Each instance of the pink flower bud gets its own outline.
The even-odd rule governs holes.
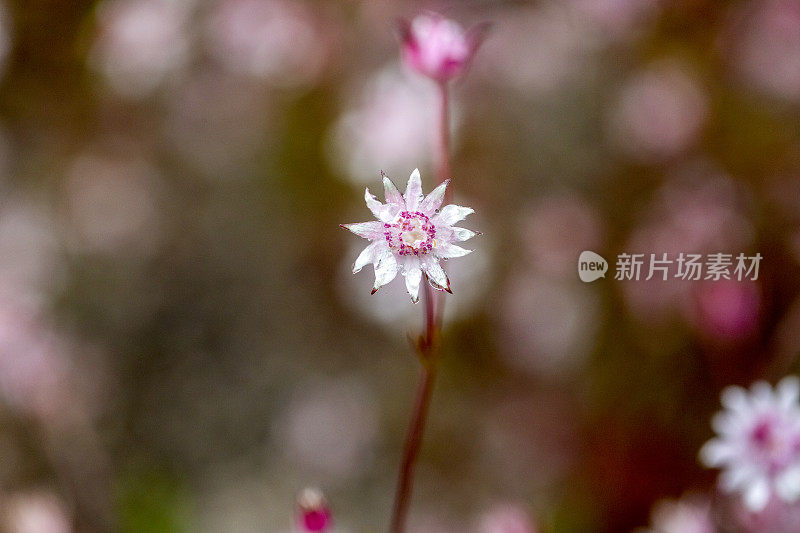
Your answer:
[[[297,501],[297,524],[300,531],[305,532],[327,532],[332,523],[332,516],[326,500],[320,490],[313,488],[305,488],[299,495]]]
[[[402,55],[405,62],[414,70],[441,83],[448,81],[462,73],[474,55],[481,42],[486,28],[485,24],[479,25],[465,32],[459,24],[438,14],[424,14],[416,17],[410,22],[401,20],[400,27],[402,43]]]

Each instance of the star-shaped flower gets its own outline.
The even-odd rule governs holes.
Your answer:
[[[700,453],[701,460],[708,466],[723,468],[723,473],[720,478],[721,488],[727,492],[740,492],[743,496],[743,502],[750,511],[759,512],[766,507],[773,495],[792,505],[800,499],[800,379],[790,376],[783,379],[774,389],[764,382],[755,383],[749,392],[740,387],[730,386],[723,392],[722,403],[726,409],[715,416],[713,424],[718,436],[705,444]]]
[[[359,236],[372,241],[361,253],[355,261],[353,272],[357,274],[366,264],[374,264],[375,278],[373,293],[394,279],[399,271],[405,277],[406,287],[414,303],[419,302],[419,287],[424,273],[432,288],[452,293],[447,275],[440,265],[440,260],[464,256],[471,252],[453,243],[469,240],[477,233],[454,225],[475,211],[470,208],[450,204],[440,209],[449,180],[442,183],[426,196],[423,195],[419,170],[415,169],[410,176],[404,196],[382,171],[386,204],[381,203],[366,188],[365,197],[367,206],[378,220],[374,221],[340,225]]]

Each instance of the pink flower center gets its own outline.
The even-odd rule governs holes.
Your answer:
[[[780,421],[772,419],[763,419],[755,425],[750,434],[750,441],[753,448],[766,464],[772,473],[782,469],[794,460],[800,450],[800,440],[797,435],[785,428],[779,427]]]
[[[410,255],[418,256],[429,254],[435,245],[436,229],[427,216],[420,212],[403,211],[399,215],[397,221],[391,224],[384,223],[384,236],[389,248],[399,255],[403,256]]]

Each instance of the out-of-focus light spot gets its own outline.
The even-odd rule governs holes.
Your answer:
[[[574,278],[576,261],[583,250],[597,250],[602,243],[603,223],[600,217],[590,204],[576,196],[561,195],[542,198],[541,202],[524,215],[519,227],[521,233],[520,237],[530,259],[530,264],[536,268],[551,275]]]
[[[731,67],[742,81],[771,96],[792,101],[800,100],[800,13],[800,3],[796,0],[766,0],[739,4],[732,17],[725,46],[730,57]]]
[[[216,4],[209,18],[207,33],[210,53],[223,65],[234,72],[260,77],[277,86],[294,87],[310,85],[320,76],[329,56],[329,44],[325,37],[325,28],[316,20],[311,7],[300,1],[270,0],[224,0]]]
[[[753,282],[730,280],[720,280],[713,282],[709,282],[699,285],[695,291],[696,306],[688,311],[689,319],[699,329],[701,333],[713,340],[735,342],[751,336],[759,324],[761,298],[759,286]]]
[[[536,529],[533,525],[526,511],[522,508],[515,505],[506,504],[500,505],[482,514],[478,519],[477,533],[536,533]]]
[[[653,65],[629,79],[621,90],[617,103],[612,109],[608,121],[608,132],[611,142],[617,150],[634,160],[646,163],[663,160],[680,154],[689,148],[698,138],[709,114],[708,98],[704,89],[685,66],[675,61],[663,61]]]
[[[508,9],[492,20],[493,27],[490,38],[486,40],[475,61],[475,70],[490,82],[512,87],[525,95],[551,93],[560,89],[586,72],[588,65],[588,53],[597,47],[596,41],[580,22],[573,19],[565,6],[557,3],[545,3],[535,8]]]
[[[651,528],[643,531],[638,533],[715,533],[717,529],[712,518],[710,504],[705,498],[698,496],[685,496],[679,500],[665,500],[655,506],[652,513]]]
[[[68,169],[64,185],[69,223],[75,234],[74,246],[93,252],[133,254],[151,251],[159,240],[160,232],[156,193],[159,184],[156,171],[141,159],[129,158],[118,158],[94,154],[85,154],[76,158]]]
[[[4,526],[3,530],[9,533],[69,533],[73,531],[67,511],[62,501],[53,494],[45,492],[17,494],[9,498],[4,504]]]
[[[289,459],[318,475],[330,476],[332,481],[341,482],[355,477],[368,468],[372,460],[373,445],[377,434],[377,413],[374,399],[368,390],[356,382],[341,379],[334,382],[318,382],[301,384],[302,392],[287,408],[285,419],[279,431],[282,447]]]
[[[46,419],[66,411],[72,406],[66,401],[69,394],[67,382],[71,366],[68,356],[68,345],[65,340],[57,335],[43,322],[39,321],[35,311],[20,303],[6,300],[0,302],[0,398],[13,408],[23,413],[36,415]]]
[[[491,407],[481,418],[476,437],[481,446],[479,461],[487,475],[507,493],[516,494],[529,494],[533,491],[546,491],[561,479],[574,461],[577,450],[577,429],[568,405],[552,391],[525,398],[516,391]]]
[[[186,26],[193,4],[191,0],[107,0],[97,7],[98,36],[87,59],[93,67],[105,76],[107,82],[116,93],[123,97],[136,98],[145,96],[155,89],[167,75],[181,67],[187,61],[190,44]]]
[[[58,239],[54,232],[58,226],[45,208],[26,199],[15,196],[9,196],[8,203],[0,208],[0,295],[35,305],[42,304],[52,292],[58,289],[64,281],[65,269],[60,254]]]
[[[693,306],[692,288],[696,281],[684,280],[674,277],[677,267],[673,263],[672,274],[666,281],[658,273],[649,281],[644,280],[648,276],[647,265],[652,252],[659,260],[665,252],[674,261],[680,253],[702,254],[720,252],[735,254],[747,252],[754,235],[754,230],[745,210],[743,195],[737,184],[712,164],[704,161],[696,161],[683,166],[670,177],[642,212],[648,214],[635,229],[621,251],[628,253],[644,253],[646,261],[639,281],[634,280],[619,282],[628,304],[637,318],[641,320],[658,321],[676,314],[686,316]]]
[[[573,9],[574,15],[588,23],[594,31],[598,32],[598,38],[614,41],[626,40],[639,34],[646,24],[653,20],[658,13],[658,2],[654,0],[569,0],[568,4]]]
[[[571,280],[562,280],[529,272],[518,273],[510,278],[501,302],[498,347],[508,364],[518,369],[538,374],[551,375],[568,374],[580,367],[592,348],[599,304],[595,293],[579,281],[573,267]]]
[[[208,71],[187,79],[168,95],[168,110],[165,127],[167,136],[192,166],[215,181],[235,180],[252,177],[241,168],[257,150],[269,145],[267,139],[271,130],[273,116],[270,98],[253,82],[246,79],[222,75],[216,71]]]
[[[341,173],[359,185],[375,183],[380,169],[392,176],[408,175],[409,169],[426,166],[432,158],[431,147],[435,143],[436,114],[437,106],[435,86],[427,81],[402,72],[396,67],[382,69],[368,81],[356,103],[337,120],[330,134],[329,151],[330,160]]]

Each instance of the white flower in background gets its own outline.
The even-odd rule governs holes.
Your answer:
[[[796,502],[800,496],[800,383],[797,377],[791,376],[783,379],[774,389],[764,382],[754,383],[749,392],[740,387],[733,386],[723,390],[722,403],[726,409],[715,416],[712,424],[719,436],[705,444],[700,453],[701,460],[708,466],[723,469],[719,482],[724,491],[741,493],[746,507],[753,512],[761,512],[775,495],[786,503]]]
[[[341,225],[357,235],[372,241],[361,253],[355,261],[353,272],[358,272],[369,263],[374,264],[375,274],[374,292],[394,279],[399,271],[405,277],[406,287],[414,303],[419,300],[419,287],[424,272],[431,286],[438,290],[450,292],[450,282],[438,260],[464,256],[471,252],[453,243],[468,240],[477,233],[453,225],[472,213],[473,209],[450,204],[438,210],[443,201],[448,180],[439,185],[428,196],[423,195],[419,170],[415,169],[410,176],[404,196],[400,194],[399,190],[384,173],[383,178],[386,204],[381,203],[366,189],[365,196],[366,204],[378,220],[360,223]]]

